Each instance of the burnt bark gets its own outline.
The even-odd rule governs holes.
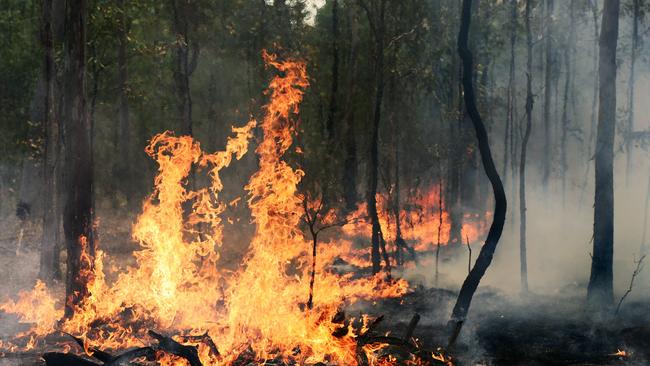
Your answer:
[[[339,72],[339,49],[338,42],[339,36],[338,13],[338,0],[333,0],[332,5],[332,53],[331,86],[329,107],[326,125],[330,142],[330,146],[332,146],[336,138],[335,133],[336,132],[335,123],[338,111],[337,98],[338,94]]]
[[[73,314],[75,306],[82,302],[88,294],[86,286],[87,278],[81,270],[86,264],[82,258],[83,251],[91,261],[94,255],[93,218],[93,168],[90,120],[87,111],[85,90],[86,86],[86,28],[87,6],[86,0],[75,0],[66,2],[65,13],[65,33],[64,48],[65,66],[64,81],[65,165],[66,197],[63,220],[67,251],[67,267],[65,315],[69,317]]]
[[[353,6],[346,6],[349,26],[348,31],[348,35],[350,39],[350,44],[347,65],[348,65],[347,86],[345,89],[348,90],[347,100],[345,110],[345,115],[346,131],[344,143],[344,156],[343,186],[346,208],[351,211],[356,208],[357,200],[357,149],[355,135],[355,110],[354,101],[357,82],[358,39],[357,18]]]
[[[366,12],[374,36],[375,78],[375,91],[370,144],[370,160],[367,198],[368,212],[371,221],[372,231],[372,241],[371,254],[373,273],[378,273],[381,269],[380,249],[383,254],[385,265],[385,269],[390,273],[390,262],[385,249],[385,244],[382,231],[378,217],[376,196],[377,192],[379,167],[378,154],[379,132],[383,97],[385,84],[384,79],[384,54],[385,16],[386,0],[380,0],[378,6],[378,13],[375,20],[370,8],[362,1],[360,1]]]
[[[614,219],[613,165],[616,116],[616,51],[618,36],[620,4],[619,0],[605,0],[599,44],[599,103],[596,150],[595,157],[595,186],[593,248],[590,280],[588,287],[588,300],[590,304],[602,307],[608,307],[613,305],[613,281]]]
[[[116,177],[123,183],[121,188],[125,197],[128,204],[132,197],[132,185],[129,180],[132,175],[131,169],[130,152],[130,128],[129,113],[128,90],[128,36],[129,28],[124,0],[117,0],[117,4],[120,12],[118,16],[118,87],[119,91],[118,112],[118,130],[117,149],[116,154],[119,158],[117,166]]]
[[[458,52],[462,60],[463,69],[462,78],[466,110],[474,126],[475,131],[482,162],[485,172],[492,186],[495,202],[493,221],[484,244],[472,269],[464,281],[460,291],[450,319],[450,326],[453,330],[449,343],[449,347],[453,345],[462,325],[466,318],[474,293],[491,262],[497,245],[503,230],[507,205],[505,193],[502,183],[492,157],[486,130],[476,104],[476,97],[473,84],[473,58],[468,46],[469,31],[471,19],[472,0],[463,0],[462,5],[461,23],[458,38]]]
[[[176,38],[172,68],[173,76],[178,100],[179,126],[180,134],[185,135],[193,135],[192,107],[192,99],[190,85],[190,78],[196,68],[200,51],[199,43],[190,37],[191,17],[193,4],[176,0],[169,0],[171,10],[173,31],[175,32]]]
[[[39,279],[48,284],[61,277],[59,262],[59,227],[60,221],[58,172],[59,168],[58,160],[59,150],[59,125],[54,112],[55,73],[52,16],[53,18],[53,0],[43,0],[42,11],[43,21],[41,39],[44,51],[43,68],[43,76],[45,91],[43,102],[44,113],[43,125],[45,130],[43,166],[44,189],[43,196],[43,228],[40,257]]]

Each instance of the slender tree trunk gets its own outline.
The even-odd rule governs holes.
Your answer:
[[[44,210],[43,223],[43,230],[41,246],[39,279],[50,285],[55,279],[60,278],[59,257],[58,251],[60,214],[59,208],[58,180],[59,126],[54,113],[54,81],[55,74],[52,21],[53,5],[52,0],[43,0],[43,17],[42,42],[44,50],[43,77],[45,84],[44,107],[45,147],[43,163],[44,186],[43,199]]]
[[[371,254],[374,274],[380,272],[380,246],[384,246],[384,242],[383,235],[378,216],[376,199],[378,180],[378,148],[379,130],[381,118],[381,108],[384,90],[384,54],[385,0],[380,0],[379,12],[377,28],[375,30],[375,73],[376,85],[371,137],[370,146],[370,169],[367,198],[368,206],[368,211],[372,225],[372,243]],[[390,263],[384,249],[384,258],[386,265],[386,270],[390,273]],[[369,18],[373,15],[368,14]]]
[[[593,66],[593,94],[591,108],[591,120],[589,136],[587,146],[587,166],[583,178],[582,187],[579,199],[579,206],[582,207],[584,195],[587,189],[588,180],[592,164],[591,161],[594,155],[593,148],[595,144],[595,139],[597,120],[598,94],[599,87],[598,76],[598,67],[599,63],[598,50],[599,35],[598,6],[596,0],[589,0],[589,6],[591,10],[594,28],[594,40],[593,47],[594,51]]]
[[[599,104],[597,138],[595,158],[595,187],[593,247],[591,273],[588,289],[588,299],[591,304],[606,307],[613,306],[613,281],[614,213],[613,165],[616,116],[616,52],[618,36],[620,0],[605,0],[599,46]]]
[[[507,93],[507,98],[506,125],[504,133],[504,160],[503,171],[504,177],[508,175],[509,159],[512,155],[510,150],[514,148],[513,143],[513,131],[515,127],[514,105],[516,104],[515,93],[515,83],[516,49],[515,51],[517,35],[517,0],[511,0],[511,21],[510,52],[509,69]]]
[[[466,278],[461,288],[449,322],[453,329],[449,343],[450,347],[454,344],[469,310],[472,298],[483,276],[491,263],[497,245],[503,230],[507,206],[505,192],[491,153],[487,133],[481,117],[476,106],[476,99],[472,77],[474,65],[471,52],[468,47],[469,32],[471,17],[472,0],[463,0],[462,7],[461,24],[458,37],[458,51],[463,63],[463,81],[464,99],[467,112],[473,123],[484,170],[492,186],[495,200],[494,216],[485,242],[472,269]]]
[[[520,222],[520,262],[521,290],[524,294],[528,292],[527,250],[526,237],[527,214],[526,201],[526,163],[527,147],[531,132],[532,126],[532,112],[534,100],[532,90],[532,51],[533,45],[530,21],[531,11],[531,0],[526,0],[525,20],[527,47],[527,53],[526,70],[527,74],[526,89],[526,127],[522,141],[519,172],[519,192]]]
[[[122,183],[121,189],[125,195],[127,203],[130,203],[132,196],[132,185],[130,181],[131,176],[130,145],[130,129],[129,114],[128,91],[128,57],[127,53],[128,41],[128,25],[124,0],[117,0],[117,4],[120,10],[118,18],[119,23],[118,28],[118,86],[119,90],[118,125],[119,134],[118,143],[118,150],[116,156],[119,156],[118,171],[116,176]]]
[[[628,84],[628,111],[625,141],[626,155],[626,187],[629,182],[629,177],[632,170],[632,165],[633,143],[631,135],[634,131],[634,110],[636,66],[637,53],[639,44],[639,33],[638,26],[640,14],[640,4],[642,0],[633,0],[633,10],[632,19],[633,23],[632,32],[632,41],[630,61],[630,72]]]
[[[343,187],[346,206],[346,210],[355,210],[357,202],[357,149],[355,135],[355,109],[354,102],[356,87],[356,78],[358,40],[357,33],[357,19],[352,6],[346,6],[348,16],[350,44],[350,48],[348,58],[348,63],[347,87],[348,93],[346,105],[346,131],[344,143],[344,157]]]
[[[66,184],[67,194],[64,211],[64,228],[67,250],[67,269],[65,313],[68,317],[72,315],[76,306],[83,301],[88,294],[86,286],[87,277],[82,275],[81,270],[89,267],[93,263],[85,263],[82,257],[94,258],[93,213],[93,173],[91,129],[86,103],[85,89],[86,79],[86,28],[87,0],[71,0],[66,3],[65,22],[65,71],[64,82],[65,104],[64,108],[65,124],[65,142]]]
[[[551,171],[552,153],[551,120],[552,87],[553,75],[553,57],[554,47],[553,43],[554,31],[553,21],[554,5],[554,0],[546,0],[547,10],[545,22],[545,32],[544,36],[545,46],[545,68],[544,91],[543,120],[544,129],[543,166],[542,183],[544,191],[548,192]]]
[[[566,189],[568,169],[568,149],[567,142],[569,130],[569,118],[568,109],[574,70],[572,68],[572,52],[575,42],[575,26],[573,21],[571,21],[568,39],[564,51],[565,71],[565,79],[562,112],[562,122],[561,139],[560,143],[561,147],[561,161],[562,183],[562,203],[564,207],[566,203]],[[569,18],[574,20],[575,8],[574,0],[570,0]]]
[[[338,14],[338,0],[333,0],[332,5],[332,68],[330,100],[327,121],[327,126],[328,136],[331,148],[333,146],[336,138],[335,133],[336,130],[335,123],[338,111],[337,101],[339,76],[339,52],[338,41],[339,37]]]

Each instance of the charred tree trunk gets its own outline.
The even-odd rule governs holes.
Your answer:
[[[531,0],[526,0],[525,19],[527,50],[526,73],[527,71],[526,92],[526,126],[522,140],[520,161],[519,174],[519,191],[520,223],[520,263],[521,289],[522,293],[528,293],[528,287],[527,256],[526,231],[527,220],[526,195],[526,163],[527,147],[531,132],[532,124],[532,112],[534,100],[532,90],[532,50],[533,44],[531,27],[530,23],[531,9]]]
[[[346,209],[351,211],[356,208],[357,200],[357,149],[355,135],[355,109],[353,104],[356,88],[356,76],[358,42],[357,33],[357,19],[352,6],[346,6],[348,17],[350,44],[348,59],[347,89],[349,94],[347,97],[345,118],[346,124],[346,131],[344,145],[343,189],[345,199]]]
[[[375,23],[371,10],[364,4],[375,39],[375,95],[370,145],[370,167],[367,198],[368,211],[372,226],[372,243],[371,254],[373,269],[373,273],[378,273],[381,268],[380,249],[382,250],[386,266],[386,270],[390,273],[390,262],[386,254],[384,240],[382,231],[378,216],[376,198],[378,182],[378,171],[379,167],[378,156],[379,129],[381,118],[381,111],[384,89],[384,44],[385,22],[385,14],[386,0],[379,0],[379,13]]]
[[[39,279],[48,284],[61,277],[59,262],[59,231],[60,217],[58,187],[59,189],[58,179],[59,125],[54,112],[54,96],[55,72],[52,17],[53,11],[53,0],[43,0],[43,9],[42,44],[44,49],[43,72],[43,77],[45,85],[43,124],[45,128],[45,145],[43,163],[44,186],[43,199],[44,208],[43,215],[43,231],[41,245]]]
[[[197,42],[190,38],[190,16],[192,4],[185,2],[178,2],[178,0],[170,0],[170,4],[172,15],[172,25],[177,39],[174,49],[173,70],[173,76],[179,101],[178,108],[180,133],[183,135],[193,135],[192,109],[192,99],[190,85],[190,78],[196,68],[200,49]]]
[[[84,263],[84,257],[92,259],[94,255],[93,216],[93,169],[91,135],[91,127],[87,111],[85,91],[86,77],[86,28],[87,0],[75,0],[66,2],[65,17],[65,38],[64,47],[65,67],[64,80],[65,152],[65,171],[67,194],[64,211],[64,228],[67,251],[67,267],[65,315],[69,317],[73,314],[75,306],[84,300],[87,295],[87,279],[81,271],[88,263]]]
[[[333,0],[332,5],[332,63],[331,88],[328,114],[327,119],[327,130],[330,143],[330,147],[332,147],[336,138],[335,133],[335,121],[337,113],[337,103],[339,75],[339,52],[338,41],[339,37],[338,14],[338,0]]]
[[[553,30],[553,24],[554,0],[546,0],[547,10],[545,21],[545,32],[544,36],[545,46],[545,67],[544,90],[543,122],[544,128],[543,166],[542,183],[544,191],[547,192],[550,179],[552,154],[551,120],[552,86],[553,78],[553,39],[554,35]]]
[[[131,176],[130,145],[130,129],[129,114],[128,91],[128,57],[127,53],[128,41],[128,25],[124,0],[116,0],[120,11],[118,18],[118,84],[119,94],[118,117],[118,129],[119,133],[117,143],[118,150],[116,156],[119,156],[118,167],[116,177],[122,184],[121,188],[128,204],[132,197],[132,185],[129,180]]]
[[[595,187],[593,247],[591,273],[588,289],[588,299],[591,304],[603,307],[613,306],[613,285],[614,211],[613,172],[614,143],[616,119],[616,51],[618,36],[620,4],[619,0],[605,0],[599,44],[599,104],[596,151],[595,156]]]
[[[458,52],[462,60],[463,68],[462,78],[463,82],[464,99],[467,112],[474,126],[484,170],[492,186],[495,200],[494,217],[485,242],[472,269],[465,280],[459,293],[450,321],[453,331],[449,342],[449,346],[453,345],[467,316],[473,295],[487,269],[490,265],[504,226],[507,204],[505,192],[491,153],[487,133],[481,117],[476,106],[476,99],[472,77],[474,67],[472,54],[468,46],[469,31],[471,19],[472,0],[463,0],[462,7],[461,24],[458,37]]]
[[[626,186],[629,182],[629,178],[632,168],[632,147],[633,142],[631,136],[634,131],[634,109],[636,66],[637,53],[639,45],[639,22],[641,2],[643,0],[633,0],[632,29],[632,40],[630,62],[630,72],[628,86],[628,111],[625,141],[626,155]]]

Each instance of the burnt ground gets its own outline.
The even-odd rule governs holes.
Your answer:
[[[457,365],[521,366],[556,365],[650,365],[650,301],[629,301],[624,304],[619,314],[597,315],[586,307],[584,301],[584,289],[578,289],[549,296],[531,294],[526,298],[510,295],[493,288],[481,287],[475,297],[470,314],[457,344],[449,352],[455,359]],[[445,324],[455,299],[455,293],[451,290],[420,287],[402,298],[385,300],[375,303],[360,303],[346,308],[347,317],[357,317],[362,312],[375,316],[384,315],[385,319],[377,326],[376,331],[402,337],[413,314],[418,313],[422,317],[413,335],[426,347],[432,349],[447,342]],[[8,235],[0,240],[0,301],[16,293],[18,289],[32,286],[38,269],[38,249],[40,242],[40,234],[34,225],[24,229],[20,250],[16,251],[17,236]],[[123,232],[117,229],[103,231],[102,246],[114,260],[130,263],[132,246]],[[26,354],[6,354],[0,358],[0,366],[43,365],[37,353]],[[18,326],[12,316],[0,312],[0,339],[7,339]],[[3,219],[2,228],[5,233],[17,232],[20,223]],[[117,222],[103,221],[104,228],[125,227]],[[627,357],[613,355],[619,350],[626,351]]]

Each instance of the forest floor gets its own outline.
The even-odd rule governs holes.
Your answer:
[[[626,302],[618,315],[596,317],[587,310],[584,301],[584,288],[552,295],[537,295],[532,293],[524,298],[505,293],[494,288],[480,286],[458,342],[449,352],[456,360],[457,365],[525,366],[558,365],[650,365],[650,301]],[[412,316],[417,312],[422,317],[414,333],[421,343],[432,349],[445,344],[447,334],[445,324],[455,300],[456,292],[449,290],[416,285],[412,292],[401,298],[355,304],[346,309],[347,316],[356,316],[362,312],[375,316],[384,315],[385,319],[376,329],[380,333],[387,332],[402,337]],[[1,229],[6,233],[19,233],[0,239],[0,302],[16,294],[19,290],[32,287],[38,271],[38,249],[41,243],[38,228],[27,225],[20,235],[19,223],[3,219]],[[124,232],[106,232],[102,237],[102,244],[116,243],[102,248],[116,261],[127,264],[132,260],[131,251],[136,248],[129,245]],[[9,366],[41,364],[36,356],[26,358],[14,357],[0,358],[0,366]],[[15,322],[7,315],[0,312],[0,339],[10,338]],[[120,227],[104,221],[105,227]],[[22,246],[17,247],[18,238]],[[625,355],[616,353],[624,350]]]

